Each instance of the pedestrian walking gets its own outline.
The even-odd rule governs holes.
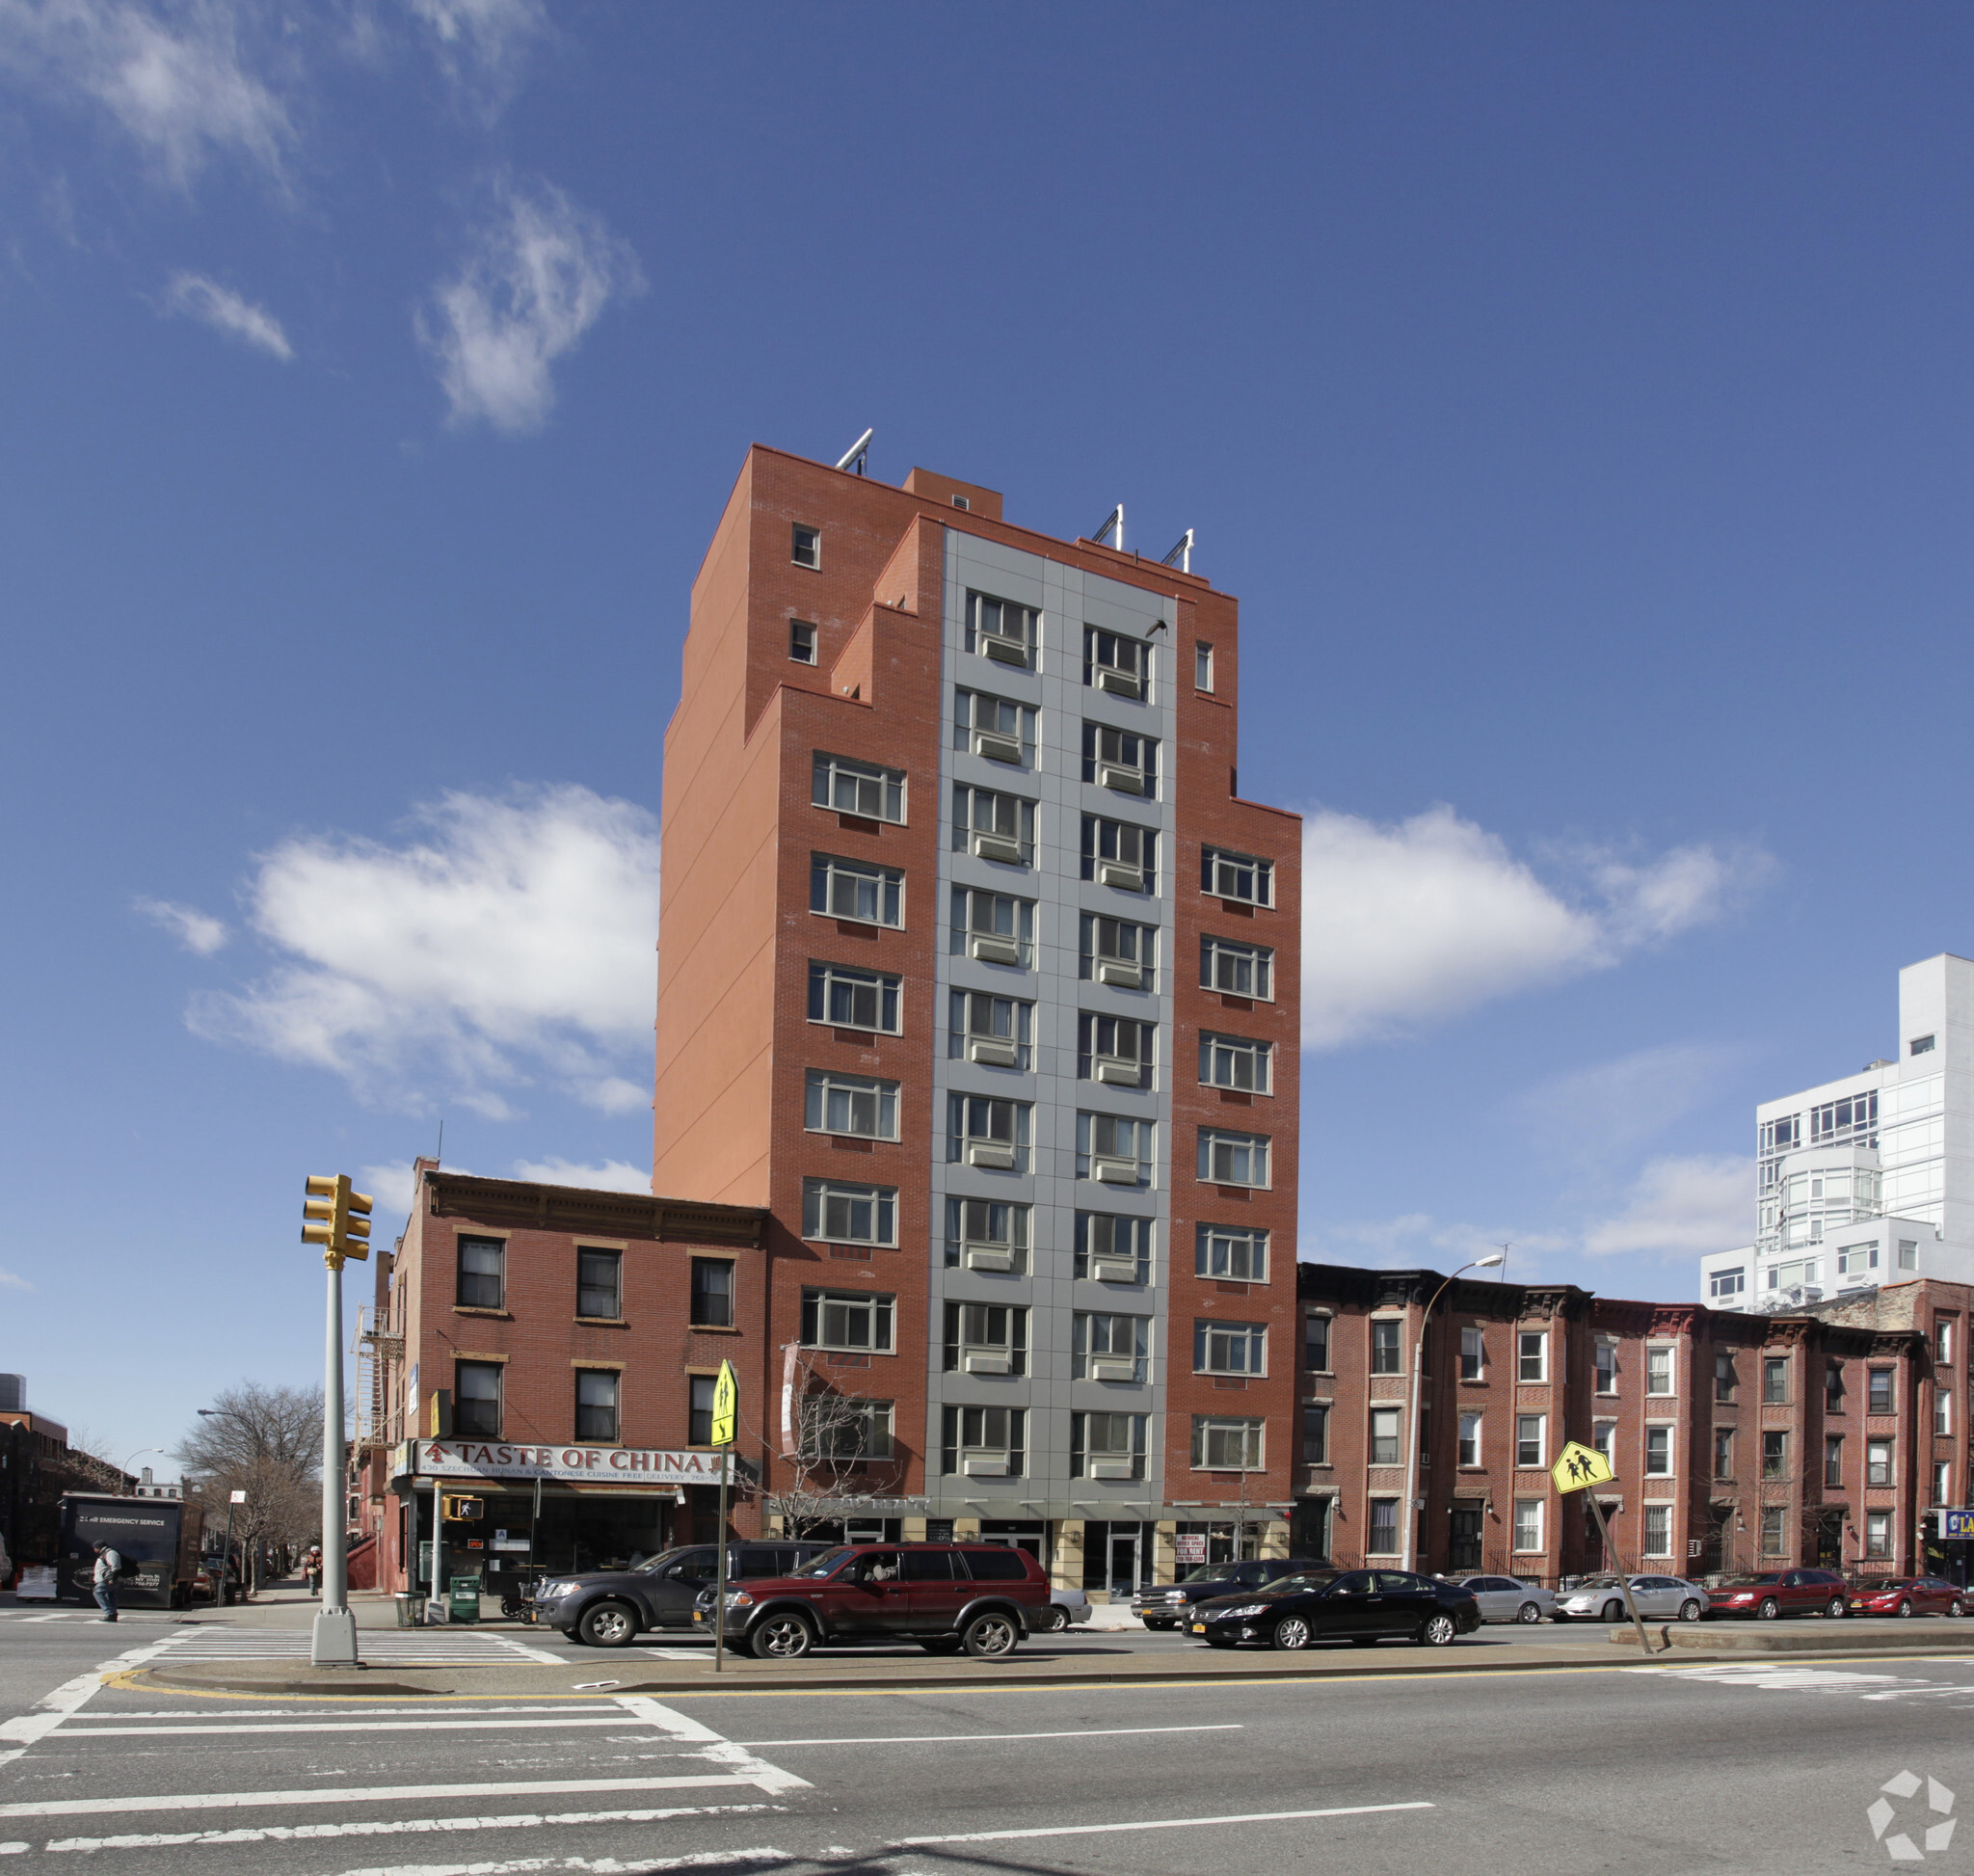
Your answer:
[[[94,1545],[94,1564],[93,1579],[93,1594],[102,1613],[99,1620],[115,1623],[119,1619],[117,1596],[118,1577],[123,1566],[120,1552],[98,1541]]]
[[[320,1597],[323,1569],[323,1557],[320,1545],[312,1545],[305,1557],[305,1576],[311,1595]]]

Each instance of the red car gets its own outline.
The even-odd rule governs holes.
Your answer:
[[[1835,1571],[1818,1568],[1795,1568],[1751,1573],[1730,1577],[1709,1592],[1710,1614],[1716,1617],[1749,1617],[1762,1620],[1797,1615],[1845,1616],[1850,1605],[1850,1590],[1844,1578]]]
[[[1937,1577],[1918,1576],[1858,1581],[1853,1585],[1849,1608],[1853,1615],[1893,1615],[1902,1617],[1940,1614],[1957,1619],[1965,1615],[1970,1594]]]

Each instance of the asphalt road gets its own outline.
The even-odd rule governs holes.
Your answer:
[[[1010,1876],[1055,1871],[1216,1876],[1239,1871],[1791,1872],[1893,1866],[1887,1843],[1947,1823],[1974,1790],[1973,1660],[1923,1657],[1945,1622],[1909,1622],[1913,1658],[1822,1665],[1798,1658],[1687,1667],[1567,1666],[1506,1676],[1404,1675],[1415,1648],[1366,1650],[1361,1673],[1317,1684],[1105,1686],[1043,1691],[692,1696],[671,1703],[576,1691],[632,1656],[553,1647],[538,1650],[570,1664],[569,1695],[521,1701],[233,1699],[102,1685],[100,1670],[251,1645],[306,1648],[306,1632],[127,1617],[115,1630],[71,1615],[46,1621],[0,1611],[0,1869],[260,1876],[494,1876],[546,1869],[630,1872],[673,1868],[885,1876]],[[536,1648],[540,1637],[439,1631],[365,1638],[403,1659]],[[1923,1859],[1943,1869],[1974,1865],[1973,1839]],[[1895,1814],[1875,1841],[1868,1809],[1882,1796]],[[1489,1630],[1520,1648],[1550,1630]],[[1162,1637],[1101,1637],[1166,1649],[1187,1646]]]

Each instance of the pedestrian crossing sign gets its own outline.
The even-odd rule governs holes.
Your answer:
[[[715,1446],[732,1446],[736,1441],[737,1383],[731,1361],[723,1361],[714,1390],[709,1442]]]
[[[1615,1477],[1611,1461],[1601,1453],[1575,1441],[1568,1441],[1552,1468],[1552,1477],[1559,1491],[1567,1493],[1588,1487],[1608,1483]]]

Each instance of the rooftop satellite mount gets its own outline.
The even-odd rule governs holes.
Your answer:
[[[1113,509],[1099,527],[1086,537],[1094,543],[1101,544],[1107,535],[1113,535],[1111,545],[1120,553],[1126,551],[1125,537],[1124,505],[1120,502]]]
[[[836,463],[835,468],[839,470],[852,469],[860,476],[866,475],[867,452],[874,433],[874,427],[867,429],[845,454]]]
[[[1171,549],[1161,560],[1160,564],[1168,567],[1177,565],[1180,571],[1190,574],[1190,557],[1194,543],[1194,529],[1187,528]]]

